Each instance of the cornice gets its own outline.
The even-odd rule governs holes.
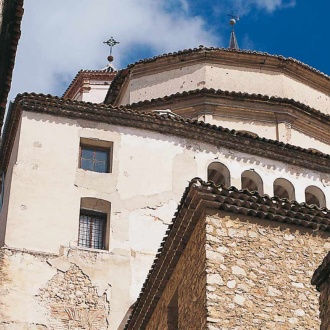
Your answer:
[[[19,119],[22,111],[41,113],[62,117],[66,117],[74,119],[82,119],[105,123],[113,125],[125,126],[158,132],[165,135],[176,136],[182,138],[195,140],[210,144],[218,147],[222,147],[271,159],[325,173],[330,173],[330,155],[306,149],[277,141],[264,138],[252,137],[248,134],[213,125],[207,123],[164,114],[146,113],[122,107],[117,108],[110,105],[105,105],[69,100],[48,95],[26,94],[18,95],[13,106],[9,119],[10,125],[6,131],[3,147],[1,151],[0,160],[2,168],[6,169],[8,164],[10,153],[16,132]]]
[[[133,75],[145,75],[157,72],[167,71],[172,68],[199,63],[219,63],[234,67],[240,67],[284,73],[296,79],[321,91],[329,96],[330,84],[330,77],[308,65],[294,59],[276,55],[271,55],[267,53],[227,49],[223,48],[205,47],[201,46],[200,48],[189,49],[173,53],[165,54],[133,63],[123,70],[119,71],[111,86],[105,99],[105,103],[112,104],[116,104],[119,92],[122,88],[124,81]]]

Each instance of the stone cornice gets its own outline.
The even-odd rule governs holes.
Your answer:
[[[330,88],[330,77],[327,75],[303,63],[292,58],[286,58],[282,56],[272,55],[267,53],[215,48],[200,47],[162,55],[150,59],[142,60],[130,65],[126,69],[119,71],[111,86],[105,99],[105,103],[112,104],[116,104],[116,102],[124,81],[132,75],[139,76],[170,70],[170,69],[198,63],[216,63],[236,67],[244,67],[253,69],[284,73],[289,76],[310,86],[328,95]]]
[[[305,204],[269,196],[246,190],[239,190],[233,187],[228,188],[221,186],[217,186],[212,183],[207,183],[196,177],[190,183],[183,195],[177,211],[165,235],[142,289],[139,297],[134,305],[133,311],[126,325],[125,330],[143,329],[145,328],[163,292],[198,221],[204,221],[207,210],[218,210],[243,216],[247,216],[309,228],[315,231],[330,231],[330,211],[326,209],[320,209],[314,206],[309,206]]]
[[[292,99],[256,94],[252,94],[239,92],[219,90],[203,88],[204,89],[198,89],[187,92],[178,93],[160,98],[138,102],[127,105],[125,107],[135,110],[145,110],[159,108],[173,104],[178,104],[178,102],[183,102],[189,99],[189,103],[193,103],[193,99],[197,101],[197,103],[201,103],[201,97],[207,97],[217,99],[237,101],[241,101],[246,102],[246,101],[273,106],[286,106],[291,109],[295,110],[318,119],[323,122],[330,123],[330,115],[325,114],[322,112]]]
[[[35,94],[26,94],[17,95],[12,110],[9,115],[8,122],[9,124],[4,135],[0,158],[1,168],[5,170],[7,167],[12,147],[21,115],[22,111],[42,113],[55,116],[66,117],[74,119],[82,119],[105,123],[113,125],[124,126],[154,131],[165,135],[176,136],[182,138],[195,140],[210,144],[219,147],[223,147],[234,150],[255,155],[266,158],[326,173],[330,173],[330,155],[325,154],[314,150],[309,150],[277,141],[264,138],[253,137],[249,134],[194,120],[191,120],[165,114],[145,113],[122,107],[116,108],[110,105],[103,105],[91,103],[81,102],[60,98],[49,95]]]

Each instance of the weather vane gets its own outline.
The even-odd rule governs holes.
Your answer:
[[[229,22],[229,23],[232,27],[232,29],[229,44],[229,48],[232,49],[239,50],[238,44],[235,33],[234,28],[235,25],[238,20],[239,22],[239,17],[238,15],[234,15],[234,12],[233,9],[231,14],[226,14],[231,18]]]
[[[102,42],[105,44],[109,46],[110,50],[110,55],[108,56],[112,56],[112,50],[114,46],[120,43],[120,42],[117,41],[111,36],[109,40]]]
[[[232,29],[234,29],[234,25],[235,25],[238,20],[239,22],[239,15],[234,15],[234,12],[233,9],[231,14],[227,14],[227,16],[229,16],[231,18],[229,22],[232,27]]]

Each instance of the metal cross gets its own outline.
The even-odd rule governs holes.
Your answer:
[[[121,42],[116,41],[111,35],[111,38],[108,40],[103,42],[103,43],[108,45],[110,48],[110,57],[112,54],[112,50],[114,46],[120,43]]]
[[[234,15],[234,11],[232,10],[231,14],[227,14],[227,16],[231,17],[231,19],[235,19],[237,22],[239,19],[239,15]]]

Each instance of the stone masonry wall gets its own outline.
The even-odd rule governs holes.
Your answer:
[[[321,325],[320,330],[326,330],[330,329],[330,280],[328,277],[327,281],[322,284],[320,288],[319,308],[320,312]]]
[[[297,226],[268,221],[250,217],[219,212],[220,213],[207,215],[207,242],[206,246],[207,270],[207,294],[208,330],[220,329],[224,330],[243,329],[293,329],[297,330],[318,329],[320,325],[318,310],[318,294],[315,289],[310,283],[313,272],[321,262],[324,255],[328,252],[330,245],[329,233],[317,232]]]
[[[146,328],[148,330],[165,330],[169,329],[167,323],[167,308],[174,294],[178,289],[178,321],[179,329],[205,329],[206,323],[206,294],[205,287],[206,283],[205,264],[205,225],[204,221],[199,221],[168,283]]]

